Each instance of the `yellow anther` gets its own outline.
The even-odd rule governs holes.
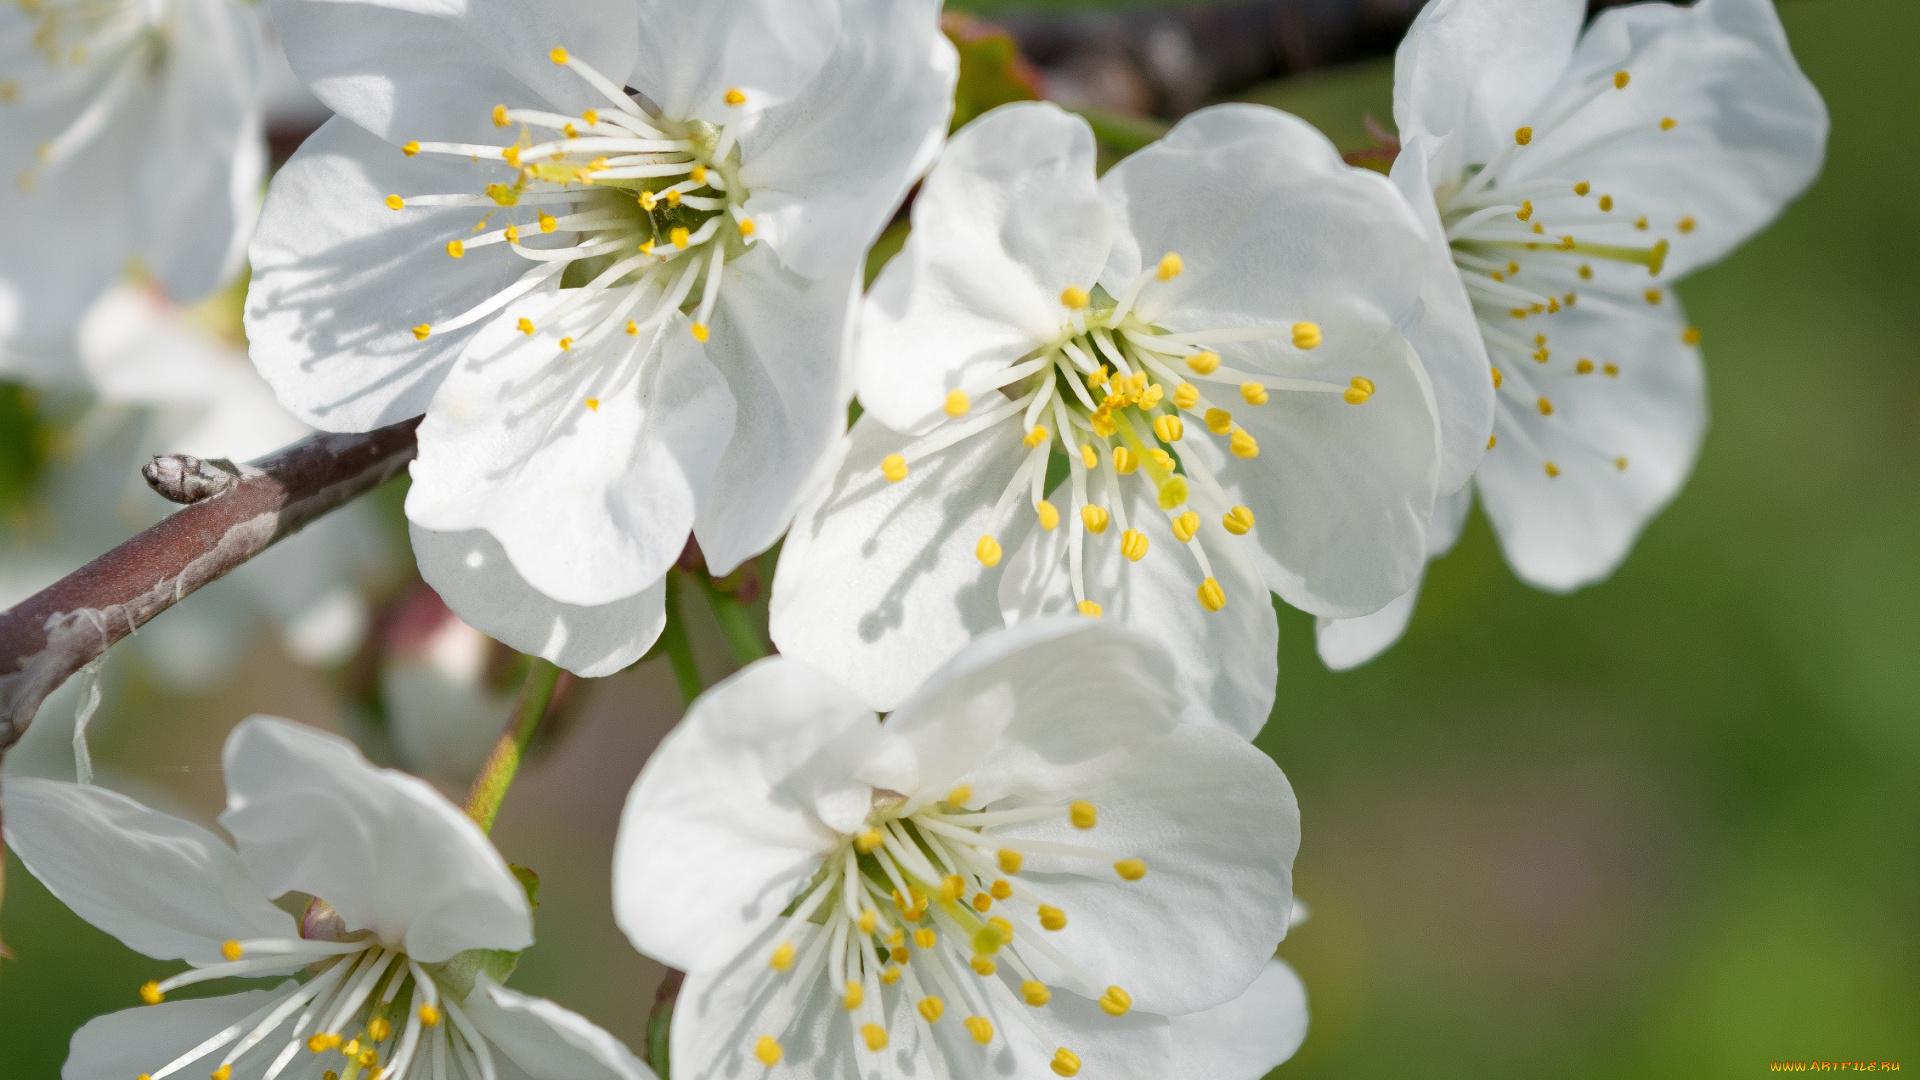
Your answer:
[[[1091,304],[1091,298],[1087,291],[1077,286],[1069,286],[1060,293],[1060,302],[1067,308],[1077,311],[1086,309]]]
[[[744,105],[747,101],[747,96],[743,91],[736,87],[729,89],[724,97],[727,105],[733,107],[738,107]]]
[[[597,110],[592,109],[588,109],[583,112],[582,118],[585,122],[590,125],[598,124],[600,116]]]
[[[786,971],[791,968],[795,957],[795,946],[790,942],[782,942],[773,952],[770,957],[768,963],[770,969],[778,971]]]
[[[446,250],[449,256],[456,259],[463,258],[465,253],[464,243],[459,240],[452,240],[446,246]]]
[[[696,322],[691,324],[691,335],[699,342],[704,344],[710,340],[711,334],[711,330],[709,326],[703,323]]]
[[[1140,399],[1138,404],[1140,408],[1150,410],[1157,406],[1165,394],[1165,387],[1156,383],[1139,392]],[[1138,377],[1144,380],[1144,374],[1136,373]]]
[[[1125,447],[1114,447],[1112,456],[1114,469],[1119,475],[1128,475],[1134,472],[1138,467],[1138,460],[1131,450]]]
[[[983,977],[990,976],[996,973],[998,967],[991,958],[986,956],[975,956],[970,961],[970,966],[975,973]]]
[[[1610,377],[1617,377],[1620,370],[1618,366],[1610,361],[1602,365],[1602,369],[1605,374]]]
[[[1153,421],[1153,429],[1157,437],[1164,442],[1171,443],[1182,441],[1184,433],[1184,423],[1180,417],[1168,414],[1162,414]]]
[[[392,1023],[383,1016],[373,1018],[370,1022],[368,1028],[369,1039],[375,1042],[383,1042],[390,1038],[393,1032]]]
[[[1088,386],[1097,388],[1106,385],[1110,379],[1110,372],[1104,364],[1097,367],[1094,372],[1087,375],[1085,379]]]
[[[1496,446],[1497,442],[1497,436],[1490,434],[1487,445],[1487,449],[1490,450]]]
[[[971,800],[973,794],[970,786],[962,784],[952,788],[947,795],[945,801],[951,805],[960,806]]]
[[[1232,430],[1233,422],[1231,413],[1225,410],[1210,407],[1204,414],[1204,418],[1209,431],[1217,435],[1226,435]]]
[[[845,1011],[853,1011],[859,1008],[864,1002],[864,988],[858,981],[848,980],[845,985],[843,1001],[843,1007]]]
[[[1021,852],[1010,849],[999,849],[996,853],[996,863],[1002,872],[1011,875],[1019,874],[1024,864],[1024,858]],[[995,881],[991,887],[992,895],[997,899],[1005,899],[1011,895],[1012,887],[1004,881]]]
[[[1099,1004],[1103,1012],[1116,1017],[1125,1015],[1131,1008],[1131,997],[1125,990],[1116,985],[1110,985],[1099,999]]]
[[[1576,196],[1586,197],[1591,191],[1591,185],[1587,182],[1583,181],[1575,184],[1574,189]]]
[[[1185,477],[1174,475],[1160,486],[1157,495],[1157,502],[1161,509],[1170,511],[1186,503],[1190,494]]]
[[[1628,459],[1624,457],[1619,457],[1615,459],[1616,469],[1620,471],[1625,471],[1628,466]]]
[[[1533,139],[1533,132],[1532,128],[1523,126],[1516,130],[1515,135],[1515,140],[1518,145],[1523,146],[1529,145]]]
[[[1076,1054],[1064,1047],[1059,1047],[1056,1052],[1050,1064],[1052,1071],[1061,1077],[1070,1078],[1077,1074],[1081,1066],[1080,1060]]]
[[[884,477],[891,482],[898,482],[905,479],[909,474],[909,467],[903,455],[896,453],[884,457],[880,467]]]
[[[557,227],[557,219],[542,209],[538,215],[539,227],[543,233],[550,233],[555,231]]]
[[[638,336],[640,329],[638,322],[635,320],[628,320],[625,331],[628,336]]]
[[[1556,313],[1562,308],[1557,297],[1549,298],[1547,309],[1548,313]]]
[[[1259,453],[1259,447],[1257,441],[1243,428],[1236,427],[1232,430],[1230,441],[1230,451],[1234,456],[1244,459],[1256,458]]]
[[[384,199],[386,207],[397,212],[405,207],[405,202],[398,194],[391,194]]]
[[[1140,530],[1128,529],[1123,533],[1121,547],[1123,553],[1130,561],[1139,562],[1147,553],[1149,546],[1148,538]]]
[[[935,930],[928,928],[914,930],[913,937],[915,946],[924,950],[933,948],[937,942],[938,936]]]
[[[964,1025],[977,1044],[985,1045],[991,1042],[993,1035],[993,1025],[987,1018],[979,1016],[971,1016],[964,1021]]]
[[[1695,346],[1699,345],[1702,339],[1702,332],[1697,328],[1689,327],[1683,331],[1682,338],[1684,344],[1691,346]],[[1617,371],[1610,370],[1608,374],[1616,374]]]
[[[1226,606],[1226,597],[1222,588],[1217,579],[1210,577],[1205,579],[1197,591],[1198,600],[1204,609],[1210,612],[1218,612]],[[1145,868],[1143,863],[1139,863],[1134,859],[1115,864],[1122,877],[1127,877],[1127,870],[1121,868],[1131,863],[1137,863],[1140,873],[1144,874]]]
[[[976,892],[970,901],[976,911],[984,913],[990,909],[994,899],[988,892]]]
[[[1524,308],[1517,307],[1510,310],[1510,315],[1517,320],[1523,320],[1528,317],[1528,311]]]
[[[770,1068],[776,1065],[783,1059],[784,1053],[780,1043],[771,1035],[763,1035],[757,1040],[754,1050],[754,1056],[763,1066]]]
[[[1103,608],[1099,603],[1089,600],[1083,600],[1078,603],[1077,608],[1081,616],[1089,618],[1100,618],[1103,614]]]
[[[343,1055],[349,1058],[353,1058],[359,1054],[361,1049],[361,1045],[357,1036],[341,1051]]]
[[[953,902],[965,893],[965,881],[958,875],[947,875],[942,881],[940,888],[940,898],[942,902]]]
[[[508,115],[508,108],[503,104],[495,106],[492,111],[492,120],[495,126],[503,128],[510,126],[511,121]]]
[[[1549,461],[1544,464],[1545,474],[1550,478],[1557,478],[1561,473],[1561,469],[1553,462]]]
[[[141,986],[139,992],[142,1001],[149,1006],[161,1003],[164,999],[164,995],[161,991],[157,981],[148,981]]]
[[[503,230],[503,234],[510,244],[518,244],[520,237],[519,231],[517,226],[510,225]]]
[[[947,394],[943,408],[948,416],[957,418],[965,415],[970,411],[971,403],[969,396],[963,391],[959,389],[954,389]]]
[[[1663,298],[1663,294],[1661,290],[1657,289],[1647,289],[1644,294],[1646,302],[1650,305],[1656,305],[1660,304]]]
[[[1089,424],[1095,434],[1103,438],[1110,438],[1117,433],[1117,425],[1111,416],[1109,404],[1092,413],[1089,419]]]
[[[369,1047],[362,1050],[357,1056],[357,1064],[364,1070],[370,1070],[377,1066],[379,1058],[377,1049]],[[227,1076],[216,1074],[214,1080],[228,1080]]]
[[[1491,377],[1495,389],[1499,389],[1503,382],[1503,376],[1500,370],[1496,367],[1491,369]]]
[[[1521,208],[1517,211],[1515,216],[1521,221],[1525,222],[1530,220],[1534,212],[1533,204],[1529,201],[1523,201]]]
[[[651,214],[658,206],[658,197],[652,191],[642,190],[637,197],[637,200],[644,210]]]
[[[1162,282],[1167,282],[1179,276],[1184,271],[1184,264],[1182,258],[1176,253],[1169,252],[1163,256],[1158,265],[1156,277]]]
[[[212,1073],[210,1075],[210,1080],[230,1080],[233,1071],[230,1064],[223,1064]]]
[[[1255,518],[1252,510],[1245,506],[1236,506],[1223,516],[1222,523],[1224,528],[1233,535],[1244,535],[1251,531],[1255,524]]]
[[[896,948],[904,946],[907,938],[905,929],[896,928],[889,932],[884,939],[888,946]],[[903,911],[907,909],[907,905],[902,903],[897,890],[895,890],[896,906],[900,907]]]
[[[306,1044],[309,1051],[316,1054],[321,1053],[330,1048],[338,1037],[323,1033],[316,1033],[307,1040]]]
[[[1044,530],[1051,531],[1059,525],[1059,514],[1057,509],[1050,501],[1042,500],[1035,504],[1035,508],[1039,523]]]
[[[670,208],[676,208],[680,206],[682,201],[682,196],[681,192],[675,189],[670,189],[665,193],[665,198]]]
[[[1051,436],[1050,430],[1043,425],[1035,425],[1026,435],[1022,444],[1029,449],[1035,448],[1046,442]]]
[[[855,847],[862,854],[870,853],[884,844],[884,835],[875,829],[867,829],[858,835],[855,840]]]
[[[1209,351],[1202,351],[1186,358],[1187,366],[1196,373],[1202,375],[1209,375],[1219,367],[1221,360],[1219,354]]]
[[[944,1001],[937,996],[928,995],[917,1004],[917,1009],[922,1018],[930,1024],[939,1021],[944,1014]]]
[[[435,1027],[441,1022],[442,1012],[433,1004],[424,1004],[419,1007],[417,1014],[425,1027]]]
[[[1042,928],[1049,931],[1057,931],[1063,929],[1067,924],[1067,917],[1061,909],[1048,905],[1039,905],[1038,910],[1038,915]]]
[[[1197,513],[1191,510],[1171,518],[1171,524],[1172,530],[1176,539],[1183,543],[1191,541],[1197,532],[1200,523],[1200,519]]]
[[[863,909],[857,919],[857,924],[862,934],[870,935],[874,933],[878,918],[877,913],[872,909]]]
[[[1050,1002],[1051,996],[1049,988],[1045,984],[1032,980],[1023,981],[1020,988],[1024,999],[1029,1006],[1037,1008],[1045,1006]]]
[[[1689,234],[1696,230],[1697,224],[1696,220],[1691,217],[1684,217],[1678,224],[1679,231],[1684,234]]]
[[[1254,406],[1264,405],[1269,399],[1269,392],[1265,386],[1258,382],[1249,382],[1241,384],[1241,395],[1248,404]]]
[[[1576,364],[1576,373],[1583,375],[1591,374],[1595,369],[1594,363],[1589,359],[1582,358]]]
[[[1357,405],[1366,403],[1375,392],[1375,385],[1368,378],[1355,376],[1350,382],[1349,388],[1344,392],[1343,398],[1348,404]]]
[[[559,346],[563,352],[570,352],[574,342],[572,337],[562,337],[559,342]]]
[[[1554,409],[1552,404],[1549,399],[1542,397],[1538,399],[1537,408],[1542,416],[1549,416],[1553,414]]]
[[[569,52],[563,47],[555,47],[550,54],[551,61],[556,65],[565,66],[569,61]]]
[[[669,237],[674,246],[679,249],[684,249],[689,245],[690,231],[684,227],[677,227],[671,230]]]
[[[1173,472],[1177,464],[1172,456],[1164,450],[1157,447],[1150,447],[1147,451],[1149,459],[1163,471]]]
[[[1611,212],[1614,208],[1615,202],[1613,198],[1610,194],[1603,194],[1600,198],[1598,205],[1603,212]]]
[[[1096,468],[1099,463],[1098,453],[1091,444],[1082,444],[1081,449],[1081,457],[1084,467],[1091,469]]]
[[[421,324],[413,329],[413,333],[417,340],[425,340],[431,335],[431,327],[427,324]]]
[[[1644,215],[1636,220],[1635,225],[1636,229],[1643,231],[1647,230],[1649,226],[1649,219]]]
[[[531,336],[536,333],[536,328],[532,321],[528,318],[522,317],[517,321],[517,327],[521,333]]]
[[[1081,507],[1081,515],[1083,523],[1088,532],[1098,535],[1104,534],[1110,523],[1110,513],[1106,508],[1090,504]]]
[[[229,962],[238,961],[245,954],[241,942],[236,939],[230,939],[222,945],[222,955]]]
[[[1181,382],[1176,386],[1173,396],[1173,401],[1176,407],[1183,410],[1192,410],[1199,404],[1200,394],[1198,388],[1187,382]]]
[[[1666,117],[1661,120],[1659,127],[1663,131],[1669,131],[1675,128],[1678,122],[1673,117]]]
[[[569,139],[575,139],[579,137],[579,130],[573,124],[569,123],[561,128],[562,133]]]
[[[402,147],[402,151],[405,156],[410,157],[416,156],[420,152],[421,148],[418,141],[410,141]]]
[[[1625,89],[1629,83],[1631,78],[1629,73],[1625,71],[1620,71],[1615,74],[1613,81],[1616,89]]]

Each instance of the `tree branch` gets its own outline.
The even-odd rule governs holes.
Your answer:
[[[0,754],[22,737],[44,699],[82,667],[189,594],[228,573],[317,518],[394,477],[415,457],[417,418],[366,434],[318,434],[236,470],[233,480],[171,516],[0,616]],[[177,501],[188,494],[176,480],[202,463],[159,458],[146,472],[151,483]]]

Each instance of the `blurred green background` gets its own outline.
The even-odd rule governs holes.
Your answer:
[[[1835,125],[1826,176],[1770,233],[1679,290],[1705,335],[1715,421],[1696,477],[1612,582],[1563,599],[1517,585],[1478,517],[1458,551],[1435,567],[1408,638],[1384,658],[1352,674],[1328,674],[1313,655],[1311,619],[1284,610],[1280,701],[1261,741],[1293,778],[1305,816],[1297,885],[1314,914],[1282,947],[1308,985],[1314,1026],[1299,1056],[1274,1074],[1291,1080],[1443,1077],[1747,1077],[1776,1060],[1895,1060],[1920,1069],[1920,433],[1920,64],[1920,5],[1910,0],[1789,0],[1781,9],[1802,64],[1827,97]],[[513,790],[496,835],[506,856],[542,873],[541,944],[527,954],[514,985],[577,1008],[637,1045],[659,971],[632,953],[608,914],[608,855],[619,806],[638,764],[679,712],[671,678],[659,660],[598,685],[574,731]],[[2,931],[19,958],[0,965],[0,1076],[55,1077],[71,1032],[92,1015],[134,1005],[140,981],[166,972],[65,912],[10,858]],[[220,807],[218,744],[232,723],[257,710],[334,723],[324,686],[262,645],[238,682],[207,698],[164,698],[132,674],[97,723],[96,756],[132,790],[161,805],[209,817]],[[1390,65],[1379,63],[1315,74],[1247,95],[1304,115],[1349,149],[1364,146],[1363,115],[1390,116]],[[711,627],[694,628],[718,675],[725,651]]]

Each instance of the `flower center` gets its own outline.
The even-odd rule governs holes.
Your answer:
[[[274,1080],[301,1056],[340,1055],[342,1061],[325,1061],[327,1075],[342,1080],[403,1080],[414,1072],[481,1080],[495,1076],[491,1049],[444,987],[461,958],[428,968],[368,935],[347,940],[279,939],[230,940],[223,946],[224,961],[141,986],[143,1002],[156,1006],[172,991],[191,984],[232,977],[257,978],[304,966],[310,978],[161,1067],[137,1080],[161,1080],[220,1053],[210,1080],[229,1080],[237,1068],[252,1069],[267,1061],[262,1080]],[[332,910],[316,900],[308,913],[311,928],[316,909],[330,915]],[[311,1074],[304,1062],[294,1073]]]
[[[904,480],[914,463],[989,427],[1018,423],[1017,435],[1030,451],[996,505],[988,528],[997,530],[1024,491],[1043,529],[1051,531],[1061,523],[1059,509],[1046,498],[1049,464],[1056,443],[1065,458],[1070,486],[1068,563],[1074,597],[1081,614],[1098,618],[1104,607],[1086,593],[1082,547],[1088,534],[1104,537],[1115,524],[1120,551],[1131,562],[1145,558],[1149,545],[1145,533],[1129,527],[1122,499],[1122,477],[1135,477],[1152,487],[1156,506],[1168,515],[1172,532],[1195,559],[1201,579],[1196,598],[1209,612],[1222,610],[1227,602],[1201,541],[1201,510],[1217,515],[1231,537],[1245,537],[1256,525],[1252,509],[1235,503],[1197,455],[1181,453],[1190,415],[1241,460],[1259,456],[1259,442],[1196,384],[1233,389],[1250,409],[1266,405],[1272,391],[1341,394],[1349,404],[1363,404],[1375,390],[1369,379],[1355,378],[1347,385],[1286,378],[1225,366],[1215,347],[1283,338],[1302,353],[1322,344],[1321,329],[1313,322],[1173,334],[1139,316],[1134,306],[1146,288],[1173,280],[1185,270],[1180,255],[1169,253],[1138,276],[1117,300],[1100,289],[1067,288],[1059,299],[1068,313],[1057,335],[1014,364],[950,391],[945,407],[950,420],[881,465],[888,481]],[[1004,554],[992,530],[976,544],[976,557],[991,568]],[[997,391],[1002,399],[975,415],[974,397]],[[1091,498],[1090,475],[1101,476],[1104,502]]]
[[[953,1010],[976,1044],[989,1045],[996,1035],[990,1014],[1015,1016],[1044,1040],[1022,1009],[1046,1007],[1053,991],[1032,969],[1037,956],[1113,1017],[1129,1012],[1132,997],[1122,988],[1097,981],[1048,938],[1067,930],[1066,910],[1049,902],[1053,885],[1020,877],[1029,857],[1046,859],[1048,882],[1067,876],[1137,882],[1149,871],[1145,861],[1090,846],[988,835],[991,827],[1064,819],[1080,830],[1095,830],[1100,812],[1088,801],[984,811],[970,810],[972,790],[963,784],[944,795],[912,799],[877,791],[867,825],[829,853],[800,899],[790,905],[767,956],[769,978],[783,983],[768,1000],[751,1052],[769,1068],[785,1056],[780,1041],[824,976],[830,992],[839,996],[856,1041],[877,1054],[889,1043],[882,995],[905,994],[924,1029],[939,1023]],[[1059,1076],[1074,1076],[1080,1059],[1064,1046],[1056,1050],[1051,1067]],[[798,930],[812,930],[800,948],[794,943]]]
[[[519,130],[511,145],[411,142],[402,149],[409,156],[430,152],[506,164],[514,179],[487,184],[483,194],[390,195],[385,204],[396,211],[409,206],[469,206],[486,210],[469,239],[449,242],[447,252],[456,260],[487,246],[504,245],[530,266],[516,283],[448,322],[414,327],[417,339],[474,325],[551,280],[572,294],[543,317],[544,327],[522,318],[519,329],[528,336],[549,336],[559,352],[572,352],[621,333],[636,337],[682,312],[691,316],[694,337],[707,341],[727,259],[740,257],[755,242],[737,137],[738,119],[718,128],[702,120],[680,120],[653,115],[596,69],[559,47],[551,59],[573,71],[608,100],[608,108],[573,117],[537,110],[493,107],[494,125]],[[612,297],[578,328],[564,320],[604,297]],[[726,99],[736,111],[748,100],[736,89]]]
[[[1667,238],[1648,240],[1655,224],[1589,183],[1553,177],[1560,166],[1641,131],[1631,126],[1583,141],[1551,140],[1562,127],[1607,94],[1626,90],[1632,79],[1624,70],[1563,91],[1541,106],[1541,119],[1516,131],[1512,142],[1484,166],[1469,167],[1458,180],[1439,188],[1436,197],[1454,261],[1469,294],[1494,366],[1492,377],[1503,407],[1488,449],[1507,434],[1540,460],[1549,478],[1560,477],[1563,468],[1541,451],[1517,416],[1554,416],[1552,386],[1601,372],[1610,378],[1620,375],[1617,362],[1556,353],[1549,333],[1524,334],[1514,324],[1533,318],[1550,317],[1578,304],[1580,289],[1596,281],[1595,262],[1645,267],[1650,277],[1660,276],[1671,246]],[[1625,471],[1628,459],[1589,444],[1569,429],[1565,433],[1569,444],[1616,470]],[[1648,305],[1659,306],[1667,299],[1663,289],[1649,288],[1642,294]],[[1698,224],[1691,216],[1674,223],[1681,233],[1692,233]],[[1675,131],[1679,123],[1669,117],[1658,122],[1661,132]],[[1698,336],[1689,329],[1685,340],[1692,345]]]
[[[71,102],[77,114],[66,128],[37,147],[37,165],[21,170],[16,184],[23,193],[36,189],[42,172],[54,169],[94,142],[164,62],[168,47],[165,34],[169,0],[15,0],[29,24],[11,32],[26,39],[27,50],[10,41],[8,69],[0,79],[0,107],[54,100]]]

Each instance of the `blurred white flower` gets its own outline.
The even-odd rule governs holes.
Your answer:
[[[1189,705],[1251,737],[1264,724],[1273,697],[1277,629],[1268,590],[1320,615],[1364,615],[1404,592],[1421,566],[1439,466],[1438,418],[1430,382],[1401,327],[1419,314],[1430,244],[1411,213],[1383,178],[1346,167],[1327,140],[1299,120],[1263,106],[1229,105],[1200,111],[1096,181],[1094,137],[1085,122],[1048,104],[997,109],[956,135],[915,201],[913,234],[868,296],[859,343],[859,391],[865,409],[837,464],[804,507],[784,547],[773,593],[773,637],[784,651],[836,676],[879,708],[889,708],[982,628],[1061,612],[1118,619],[1162,640],[1175,652]]]
[[[756,664],[704,696],[649,761],[631,794],[616,844],[615,907],[618,922],[643,952],[689,973],[674,1012],[671,1057],[681,1080],[771,1072],[776,1077],[863,1077],[883,1059],[912,1075],[1088,1076],[1165,1080],[1173,1074],[1170,1016],[1210,1009],[1241,997],[1256,981],[1288,927],[1299,815],[1285,777],[1266,755],[1220,727],[1182,724],[1171,658],[1153,642],[1107,623],[1038,620],[982,637],[881,724],[854,694],[785,656]]]
[[[67,337],[91,305],[135,262],[175,300],[192,303],[215,290],[239,269],[266,165],[259,106],[259,28],[246,6],[233,0],[36,0],[0,8],[0,175],[0,217],[7,225],[0,243],[0,338],[44,343]]]
[[[44,403],[42,421],[52,427],[53,450],[29,500],[10,514],[0,538],[0,605],[12,605],[104,553],[175,509],[145,486],[138,469],[154,454],[177,453],[244,461],[264,455],[311,433],[279,406],[237,346],[202,325],[203,311],[181,310],[149,288],[121,284],[106,294],[83,319],[75,345],[30,350],[22,345],[0,355],[0,376],[25,372]],[[161,678],[180,686],[202,686],[225,676],[245,656],[256,611],[269,615],[290,655],[304,663],[327,667],[344,661],[357,647],[369,624],[369,608],[361,588],[390,570],[391,557],[367,506],[353,506],[329,515],[189,598],[132,639]]]
[[[283,721],[256,717],[233,730],[223,757],[230,799],[220,822],[236,840],[232,848],[208,831],[100,788],[18,776],[4,780],[6,842],[33,874],[76,913],[137,951],[190,964],[189,970],[140,988],[147,1006],[97,1018],[76,1033],[63,1076],[163,1078],[188,1068],[220,1080],[315,1075],[322,1066],[353,1076],[566,1080],[650,1080],[653,1074],[614,1038],[570,1011],[497,985],[533,940],[530,906],[524,888],[478,827],[421,780],[370,766],[345,740]],[[177,988],[218,979],[295,975],[309,976],[277,987],[180,1002],[163,1002]],[[271,902],[290,893],[314,897],[301,924]]]
[[[355,4],[284,0],[273,8],[294,69],[336,113],[276,178],[254,246],[248,324],[255,362],[294,412],[328,430],[360,430],[426,413],[408,506],[423,563],[462,570],[427,574],[463,618],[494,637],[588,673],[620,668],[645,652],[658,632],[663,575],[695,532],[715,572],[723,575],[784,532],[803,481],[843,430],[849,390],[842,355],[867,248],[936,150],[948,124],[957,63],[930,0],[479,0],[447,15],[392,0]]]
[[[458,618],[431,588],[418,585],[399,600],[389,622],[382,627],[377,685],[366,689],[377,696],[386,728],[399,762],[410,772],[460,788],[470,784],[485,762],[513,710],[517,697],[514,687],[497,685],[491,677],[496,660],[512,654]]]
[[[1703,0],[1689,7],[1654,2],[1607,10],[1582,34],[1586,5],[1580,0],[1440,0],[1424,10],[1398,52],[1395,115],[1404,141],[1392,177],[1433,229],[1444,233],[1475,306],[1500,404],[1475,486],[1514,572],[1534,587],[1562,593],[1605,579],[1619,566],[1650,519],[1675,496],[1692,469],[1708,421],[1699,332],[1690,327],[1672,285],[1687,274],[1722,258],[1770,223],[1819,174],[1829,125],[1822,99],[1798,68],[1771,0]],[[1323,625],[1323,655],[1337,668],[1363,662],[1397,639],[1414,604],[1411,596],[1357,626]],[[1464,518],[1464,501],[1441,512]]]

